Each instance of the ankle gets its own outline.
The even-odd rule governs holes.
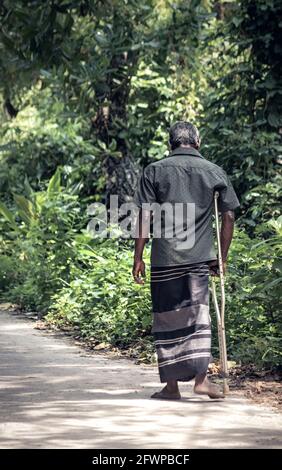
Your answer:
[[[195,377],[195,386],[197,387],[203,385],[208,382],[208,379],[206,374],[200,374]]]
[[[166,387],[167,391],[171,393],[175,393],[179,391],[178,386],[178,382],[176,381],[170,381],[172,382],[167,382]]]

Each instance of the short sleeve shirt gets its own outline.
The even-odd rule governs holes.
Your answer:
[[[240,205],[232,185],[226,173],[222,168],[206,159],[195,149],[191,147],[187,148],[180,147],[172,152],[168,157],[148,165],[143,171],[134,200],[135,204],[140,208],[147,209],[150,203],[158,225],[157,214],[159,218],[160,231],[153,232],[153,239],[151,255],[151,266],[168,266],[209,261],[216,259],[212,223],[212,217],[214,210],[214,194],[217,190],[219,194],[218,207],[221,213],[231,210],[235,210]],[[177,214],[184,215],[179,225]],[[169,230],[164,230],[168,219]],[[173,220],[172,229],[169,223]]]

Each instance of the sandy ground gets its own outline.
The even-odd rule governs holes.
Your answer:
[[[136,365],[131,359],[109,357],[99,353],[89,355],[66,338],[54,336],[35,329],[31,321],[4,310],[0,310],[0,373],[1,379],[0,448],[144,448],[182,449],[207,448],[282,448],[282,416],[271,409],[253,403],[245,398],[230,395],[224,400],[214,401],[192,394],[192,384],[181,384],[183,399],[179,402],[149,400],[150,394],[159,388],[157,367]]]

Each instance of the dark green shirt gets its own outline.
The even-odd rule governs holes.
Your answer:
[[[151,257],[151,266],[163,266],[202,262],[216,259],[216,254],[214,248],[212,224],[214,193],[217,189],[219,193],[218,203],[220,212],[236,209],[239,205],[238,199],[225,171],[217,165],[204,158],[196,149],[179,147],[173,151],[168,157],[148,165],[144,170],[134,199],[137,206],[141,208],[144,203],[157,203],[162,204],[170,201],[174,207],[176,203],[193,203],[195,230],[193,246],[179,249],[179,244],[175,234],[169,238],[153,238]]]

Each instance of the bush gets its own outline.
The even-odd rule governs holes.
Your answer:
[[[11,212],[4,204],[0,204],[0,210],[6,219],[6,237],[0,245],[1,263],[2,270],[7,273],[5,279],[11,278],[11,269],[8,264],[7,257],[11,266],[15,265],[15,282],[3,284],[2,288],[7,289],[7,295],[11,301],[18,303],[24,307],[45,311],[49,307],[51,296],[62,286],[62,282],[69,280],[70,267],[76,257],[73,245],[73,240],[80,228],[86,221],[78,201],[78,196],[63,191],[60,182],[60,168],[50,180],[47,190],[35,193],[30,188],[29,199],[23,196],[15,195],[16,213]]]
[[[281,364],[281,307],[280,292],[282,279],[281,274],[281,251],[282,219],[281,217],[276,221],[270,221],[267,225],[268,229],[275,233],[267,239],[256,243],[243,232],[238,230],[231,247],[228,274],[226,278],[226,323],[227,341],[230,357],[240,362],[252,362],[259,366],[277,365]],[[257,232],[266,231],[266,226],[258,226]]]
[[[123,347],[128,346],[141,337],[145,336],[150,332],[151,316],[149,289],[148,283],[143,287],[134,283],[131,274],[132,269],[133,247],[130,242],[120,244],[118,240],[108,239],[94,242],[89,240],[86,249],[82,238],[82,246],[76,242],[82,266],[73,268],[71,274],[71,280],[68,286],[64,287],[53,297],[50,312],[46,317],[49,321],[61,324],[67,322],[78,326],[84,336],[94,338],[98,342],[106,342]]]

